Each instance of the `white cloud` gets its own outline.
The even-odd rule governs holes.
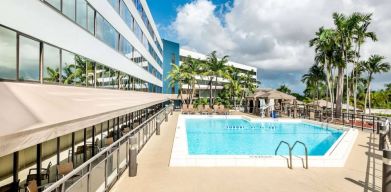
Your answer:
[[[329,27],[333,25],[331,16],[333,12],[341,12],[347,14],[357,11],[374,13],[372,25],[370,29],[376,32],[380,41],[375,43],[368,43],[363,49],[363,58],[375,53],[383,55],[391,62],[391,53],[389,49],[391,42],[391,34],[388,30],[391,26],[391,1],[387,0],[315,0],[235,0],[231,8],[228,4],[223,5],[228,12],[221,12],[218,7],[208,0],[196,0],[178,8],[177,19],[170,25],[182,46],[199,52],[206,53],[216,50],[221,54],[228,55],[235,61],[255,66],[261,70],[261,74],[278,72],[290,74],[293,72],[299,76],[307,70],[313,63],[314,51],[308,45],[308,41],[312,38],[319,27],[324,26]],[[377,78],[375,85],[381,88],[384,83],[391,81],[390,73]],[[280,78],[273,80],[283,82]],[[300,83],[297,77],[296,83]]]

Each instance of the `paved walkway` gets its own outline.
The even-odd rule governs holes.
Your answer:
[[[306,170],[302,168],[296,167],[292,170],[285,168],[177,168],[169,167],[169,163],[178,115],[178,113],[174,113],[174,115],[169,117],[169,122],[162,124],[162,131],[160,136],[154,136],[141,152],[138,158],[139,165],[138,176],[130,179],[125,173],[110,191],[115,192],[122,192],[126,191],[141,192],[150,192],[154,191],[171,192],[187,192],[210,191],[214,192],[245,191],[266,191],[289,192],[298,191],[302,192],[307,191],[333,191],[337,192],[374,191],[381,191],[381,180],[382,168],[381,153],[376,150],[377,146],[377,140],[374,134],[367,132],[360,132],[355,144],[344,168],[310,168]]]

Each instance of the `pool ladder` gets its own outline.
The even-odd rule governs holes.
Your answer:
[[[308,151],[306,146],[303,142],[299,141],[297,141],[293,144],[292,148],[291,146],[288,142],[284,141],[280,141],[279,145],[278,146],[275,151],[275,155],[277,155],[277,153],[281,145],[284,144],[288,146],[289,152],[289,158],[287,164],[288,162],[288,168],[292,169],[293,168],[292,163],[292,152],[295,147],[297,144],[301,144],[304,148],[305,152],[305,163],[303,160],[303,168],[308,169]]]

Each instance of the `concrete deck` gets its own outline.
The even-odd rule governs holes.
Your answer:
[[[376,135],[369,132],[360,132],[344,168],[310,168],[307,170],[300,167],[296,167],[292,170],[285,168],[193,168],[179,168],[169,167],[170,158],[177,120],[179,113],[174,113],[174,115],[169,117],[169,122],[162,124],[161,136],[153,136],[139,155],[138,160],[139,165],[138,176],[130,179],[125,172],[120,179],[114,186],[111,191],[115,192],[132,191],[148,192],[153,191],[171,192],[198,191],[276,191],[286,192],[299,191],[334,191],[338,192],[373,191],[381,191],[382,161],[381,156],[381,152],[377,150],[377,140]]]

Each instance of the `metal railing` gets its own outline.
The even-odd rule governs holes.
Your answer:
[[[308,169],[308,150],[306,146],[303,142],[299,141],[296,141],[293,145],[291,149],[292,150],[294,149],[297,144],[301,144],[304,148],[305,152],[305,164],[303,161],[303,168]]]
[[[292,169],[292,158],[291,147],[289,143],[285,141],[280,141],[280,142],[275,151],[275,154],[276,156],[279,149],[282,144],[286,144],[288,147],[289,155],[289,159],[286,161],[288,161],[287,165],[288,163],[288,168]]]
[[[292,152],[295,147],[297,144],[301,144],[304,148],[305,152],[305,163],[303,160],[303,168],[308,169],[308,150],[306,146],[303,142],[299,141],[295,141],[295,142],[291,148],[291,146],[288,142],[284,141],[280,141],[280,142],[275,151],[275,155],[277,155],[278,151],[282,144],[286,144],[288,146],[289,158],[290,159],[287,159],[288,168],[292,169],[293,168],[292,159]]]
[[[87,192],[102,191],[108,191],[119,178],[128,166],[129,159],[130,137],[137,137],[137,149],[139,153],[148,141],[156,131],[162,122],[168,117],[168,113],[173,110],[170,104],[152,116],[132,130],[110,145],[106,147],[101,151],[90,159],[56,182],[47,187],[43,192],[64,192],[83,191]]]

